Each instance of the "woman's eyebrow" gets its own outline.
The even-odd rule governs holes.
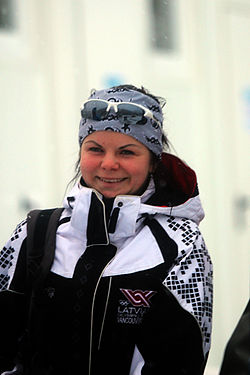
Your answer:
[[[119,149],[123,149],[124,148],[133,146],[138,147],[140,147],[138,145],[134,144],[126,144],[126,145],[119,147]]]
[[[90,143],[94,143],[96,145],[100,147],[103,147],[95,141],[93,140],[89,140],[83,143],[85,144]]]

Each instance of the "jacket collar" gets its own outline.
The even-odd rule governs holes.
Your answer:
[[[65,215],[71,216],[70,225],[73,235],[78,238],[87,238],[87,246],[98,245],[107,245],[112,240],[112,241],[118,238],[128,237],[135,234],[138,227],[141,223],[138,223],[142,201],[146,201],[154,192],[154,184],[152,180],[147,189],[142,196],[136,196],[130,195],[118,196],[114,199],[113,206],[109,221],[106,217],[105,208],[102,195],[95,190],[78,184],[74,186],[71,192],[64,200],[64,206],[66,209]],[[113,233],[109,233],[109,224],[112,218],[112,215],[119,210],[115,225],[115,230]]]
[[[173,216],[190,219],[198,224],[204,218],[204,213],[199,196],[195,172],[182,161],[178,158],[169,154],[164,154],[162,160],[161,168],[162,167],[160,179],[157,182],[156,187],[152,178],[145,192],[140,196],[127,195],[121,196],[117,196],[114,200],[112,214],[115,208],[120,209],[117,218],[116,227],[113,233],[108,232],[108,223],[106,219],[104,204],[100,193],[79,183],[75,185],[64,201],[64,206],[66,209],[65,215],[71,216],[71,228],[77,237],[81,238],[88,234],[92,239],[87,238],[90,244],[96,242],[103,244],[107,244],[111,240],[123,237],[127,237],[135,234],[142,222],[141,218],[146,215],[154,215],[158,214],[163,215]],[[95,230],[91,232],[89,221],[90,219]],[[97,218],[97,212],[100,214]]]

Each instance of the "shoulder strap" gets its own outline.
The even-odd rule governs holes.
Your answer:
[[[32,210],[27,217],[27,282],[29,287],[40,284],[49,271],[54,258],[56,232],[61,214],[62,214],[63,208],[52,208],[54,209],[42,210]]]

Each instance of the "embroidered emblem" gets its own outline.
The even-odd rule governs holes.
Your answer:
[[[125,300],[119,300],[119,304],[117,314],[117,322],[121,324],[138,325],[142,323],[143,317],[149,310],[150,304],[149,300],[150,300],[152,296],[157,293],[154,291],[148,291],[125,289],[120,288],[120,290],[126,298]]]
[[[150,307],[149,299],[157,292],[153,291],[148,291],[136,290],[134,291],[130,289],[124,289],[120,288],[121,291],[126,297],[133,306],[138,307],[142,306],[146,307]]]

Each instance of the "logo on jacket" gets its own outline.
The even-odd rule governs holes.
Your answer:
[[[157,292],[153,291],[148,291],[136,290],[134,291],[130,289],[124,289],[120,288],[121,291],[126,297],[133,306],[138,307],[142,306],[146,307],[150,307],[149,299]]]
[[[120,290],[127,299],[120,299],[117,314],[117,321],[121,324],[138,325],[142,323],[143,317],[149,310],[150,304],[150,300],[156,292],[154,291],[148,291],[125,289],[120,288]]]

